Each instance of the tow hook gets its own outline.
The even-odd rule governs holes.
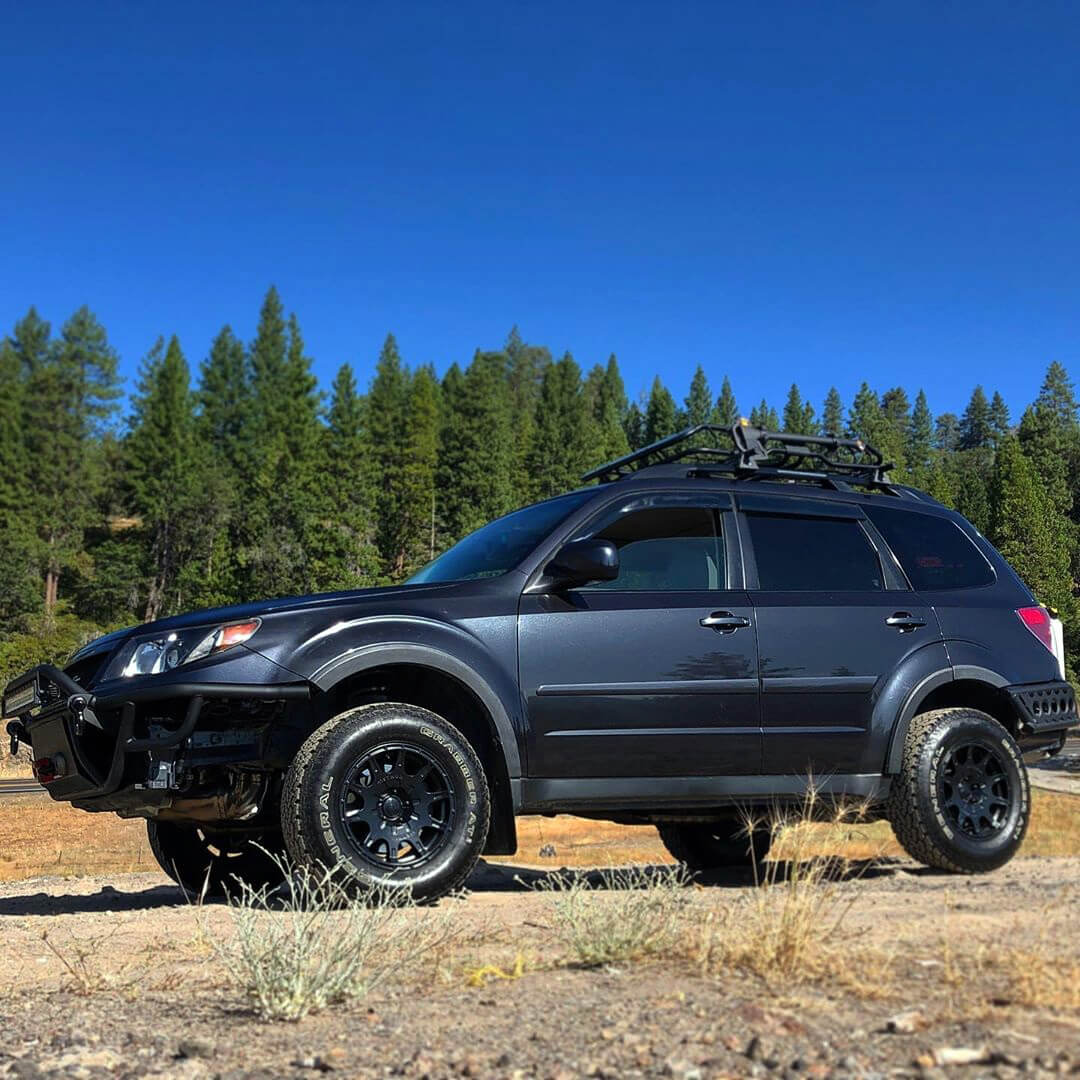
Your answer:
[[[6,728],[10,741],[10,755],[15,756],[18,752],[22,735],[24,730],[20,722],[16,720],[12,720],[7,723]]]
[[[87,705],[86,697],[78,694],[74,694],[68,700],[68,708],[73,716],[73,731],[76,738],[81,737],[85,729],[85,712]]]

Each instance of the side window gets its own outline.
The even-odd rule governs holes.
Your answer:
[[[992,584],[995,579],[991,566],[969,537],[952,520],[926,514],[881,507],[867,507],[866,512],[881,533],[901,564],[913,588],[919,590],[937,590],[978,587]]]
[[[631,591],[694,591],[726,588],[723,540],[717,530],[717,515],[712,509],[689,506],[667,506],[623,510],[611,516],[590,535],[613,541],[619,550],[620,568],[618,577],[614,581],[592,584],[590,588]]]
[[[882,569],[876,552],[858,522],[854,520],[750,513],[747,518],[761,590],[781,591],[881,591],[884,587]]]

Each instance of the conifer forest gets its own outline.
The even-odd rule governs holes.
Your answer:
[[[37,661],[63,659],[78,645],[107,630],[188,610],[261,598],[397,583],[479,525],[518,506],[578,487],[586,469],[698,422],[732,423],[740,414],[773,431],[848,434],[872,443],[894,464],[892,479],[922,488],[971,519],[1064,621],[1070,666],[1075,665],[1080,633],[1075,594],[1080,565],[1080,409],[1066,369],[1050,362],[1036,400],[1010,407],[992,387],[974,386],[962,414],[934,412],[920,388],[863,383],[849,402],[833,388],[821,402],[806,399],[794,381],[784,402],[756,397],[751,367],[741,364],[736,394],[723,366],[703,357],[688,386],[669,386],[659,374],[639,400],[628,396],[615,355],[584,371],[570,353],[559,356],[511,331],[500,348],[479,349],[438,376],[432,366],[411,366],[387,335],[369,385],[361,386],[347,363],[326,389],[318,386],[297,320],[272,287],[265,296],[253,341],[244,342],[226,325],[208,345],[161,338],[147,353],[127,402],[105,327],[84,306],[57,328],[31,308],[0,341],[0,683]]]

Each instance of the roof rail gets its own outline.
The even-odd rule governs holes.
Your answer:
[[[772,432],[754,426],[741,417],[730,429],[716,424],[695,425],[598,467],[582,476],[583,482],[617,480],[641,469],[695,459],[688,476],[725,476],[737,479],[779,479],[819,482],[840,489],[852,484],[879,487],[895,493],[886,476],[891,467],[877,449],[859,439]],[[720,435],[731,440],[731,449],[693,444],[692,440],[703,435]]]

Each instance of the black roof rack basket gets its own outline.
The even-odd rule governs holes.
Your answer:
[[[688,474],[698,476],[725,476],[737,479],[766,478],[826,483],[838,488],[854,484],[892,489],[887,474],[891,467],[876,448],[860,440],[827,435],[807,435],[766,431],[741,418],[729,429],[717,424],[699,424],[657,441],[592,470],[582,477],[583,482],[617,480],[643,468],[693,461]],[[717,435],[732,442],[729,448],[701,444],[701,435],[708,436],[711,443]]]

